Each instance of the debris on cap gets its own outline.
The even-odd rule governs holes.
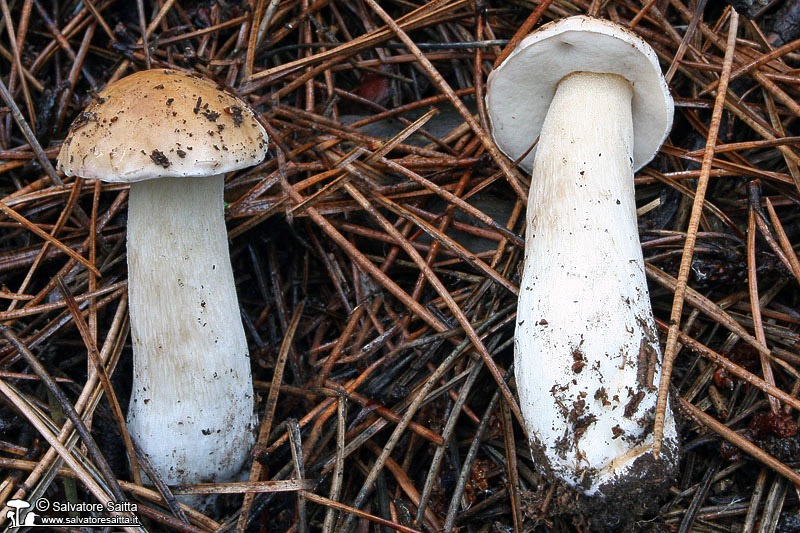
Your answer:
[[[60,151],[57,165],[65,174],[116,182],[132,182],[163,177],[194,177],[224,173],[260,163],[266,155],[268,135],[246,103],[199,76],[168,69],[152,69],[138,72],[119,80],[108,87],[74,121]]]

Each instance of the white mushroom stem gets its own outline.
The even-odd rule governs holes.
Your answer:
[[[565,77],[558,86],[543,125],[532,170],[532,184],[527,214],[526,249],[516,332],[516,374],[521,406],[535,453],[557,477],[591,495],[605,483],[629,472],[632,462],[652,448],[651,428],[661,356],[650,304],[636,220],[632,164],[633,129],[631,111],[632,87],[627,80],[617,75],[578,72]],[[665,446],[675,445],[674,422],[669,414]]]
[[[223,205],[223,175],[213,177],[152,179],[131,184],[128,221],[128,256],[130,308],[134,363],[133,390],[128,415],[129,431],[168,483],[187,483],[231,479],[239,472],[253,443],[253,389],[246,341],[239,310],[230,260]]]

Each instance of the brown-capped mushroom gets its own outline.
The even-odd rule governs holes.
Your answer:
[[[73,124],[59,154],[58,165],[64,174],[130,184],[127,238],[131,331],[134,356],[133,389],[127,419],[129,431],[168,483],[186,483],[231,479],[241,468],[254,441],[254,399],[248,351],[233,278],[224,217],[223,183],[226,173],[262,162],[267,152],[267,134],[245,103],[208,81],[179,71],[158,69],[134,73],[107,87]]]

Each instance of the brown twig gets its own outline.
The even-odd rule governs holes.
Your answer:
[[[662,442],[668,392],[677,346],[678,330],[680,323],[691,261],[710,172],[711,164],[720,124],[724,100],[727,89],[733,57],[736,35],[738,28],[738,14],[734,11],[730,15],[728,39],[718,93],[715,104],[703,159],[703,163],[690,216],[670,318],[670,326],[664,352],[662,371],[659,383],[659,390],[654,427],[654,445],[653,452],[655,457],[659,456]]]

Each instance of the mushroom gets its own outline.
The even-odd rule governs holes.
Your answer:
[[[130,315],[134,362],[132,395],[127,416],[129,432],[168,483],[187,483],[230,480],[240,471],[254,442],[254,397],[248,351],[234,284],[224,217],[223,184],[226,173],[262,162],[267,150],[267,133],[244,102],[197,76],[172,70],[149,70],[132,74],[107,87],[74,121],[58,156],[58,166],[65,174],[130,185],[127,235]]]
[[[10,520],[10,528],[17,528],[23,526],[24,522],[20,520],[21,516],[21,511],[32,506],[30,503],[24,500],[16,499],[11,499],[6,503],[6,507],[10,509],[6,514],[6,518]]]
[[[545,25],[522,40],[509,57],[489,76],[486,102],[495,142],[507,156],[531,171],[532,179],[527,211],[526,245],[515,336],[515,365],[517,389],[534,456],[541,469],[588,496],[616,495],[624,499],[648,483],[664,486],[676,465],[677,436],[671,412],[667,416],[662,462],[652,456],[652,432],[661,354],[650,303],[637,227],[633,173],[652,159],[672,127],[673,103],[653,49],[637,35],[613,23],[585,16],[575,16]],[[539,141],[531,153],[524,155],[539,136]]]

